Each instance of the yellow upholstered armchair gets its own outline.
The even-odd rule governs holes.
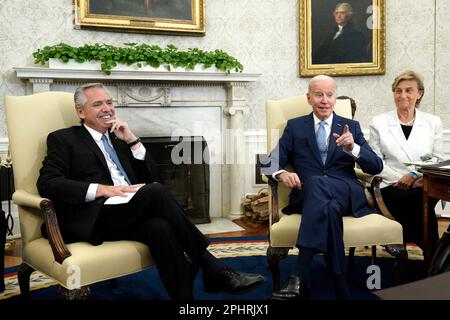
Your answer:
[[[121,241],[105,242],[101,245],[95,246],[85,242],[74,243],[66,245],[63,241],[58,226],[57,216],[50,200],[40,197],[35,184],[46,153],[46,138],[49,133],[58,129],[79,124],[73,100],[73,94],[60,92],[48,92],[24,96],[7,96],[5,100],[6,116],[11,154],[13,163],[15,190],[13,201],[18,205],[22,243],[22,256],[23,262],[19,269],[18,276],[21,295],[25,297],[29,295],[29,281],[32,271],[37,270],[56,280],[61,287],[60,296],[66,299],[82,299],[89,295],[89,285],[104,280],[112,279],[146,269],[154,263],[147,246],[136,241]],[[45,239],[41,234],[40,227],[43,221],[46,222],[49,239]]]
[[[379,188],[381,178],[368,175],[355,168],[358,177],[365,187],[372,186],[375,194],[375,201],[366,187],[366,194],[371,205],[380,208],[383,214],[370,214],[360,218],[349,216],[343,217],[344,239],[345,247],[350,248],[349,255],[351,261],[356,247],[367,246],[372,247],[372,263],[374,263],[376,245],[403,244],[402,226],[392,218],[384,205]],[[280,278],[279,261],[287,256],[289,249],[295,247],[301,220],[301,214],[284,215],[280,210],[288,204],[290,190],[270,177],[269,182],[269,210],[270,214],[269,221],[269,246],[267,252],[267,257],[273,280],[273,292],[280,289]],[[288,120],[300,116],[308,114],[313,110],[307,101],[306,95],[302,95],[283,100],[270,100],[266,102],[267,142],[268,153],[270,153],[276,145],[285,127]],[[352,99],[345,96],[343,100],[338,98],[334,111],[341,116],[352,119],[357,106]],[[397,259],[406,259],[406,250],[398,253]],[[399,278],[397,269],[395,278],[397,282]]]

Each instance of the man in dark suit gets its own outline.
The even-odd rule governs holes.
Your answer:
[[[265,173],[292,189],[288,206],[282,210],[286,214],[301,213],[302,217],[300,230],[297,242],[299,253],[298,260],[286,285],[280,290],[272,294],[272,299],[304,299],[309,297],[310,268],[313,256],[317,253],[323,253],[332,272],[335,276],[337,299],[346,299],[350,297],[345,277],[346,268],[343,238],[342,216],[351,214],[357,218],[373,212],[368,206],[363,187],[359,183],[354,172],[355,162],[367,173],[376,174],[382,171],[383,166],[382,161],[370,148],[364,138],[358,122],[338,116],[333,110],[336,102],[336,82],[330,77],[322,75],[313,78],[309,84],[307,99],[313,110],[311,114],[289,120],[282,136],[270,156],[270,168],[266,166]],[[288,172],[283,169],[289,163],[293,166],[295,172]]]
[[[312,64],[328,64],[351,63],[370,62],[369,56],[367,54],[367,47],[366,40],[362,32],[356,30],[350,20],[353,14],[353,11],[351,5],[347,3],[340,3],[336,5],[334,13],[335,20],[337,24],[333,32],[322,41],[318,49],[312,55]]]
[[[203,271],[203,283],[205,291],[212,292],[241,293],[255,288],[266,279],[261,275],[239,272],[221,264],[206,249],[209,242],[185,215],[183,210],[163,185],[157,183],[155,165],[149,153],[130,129],[128,124],[117,119],[111,95],[101,83],[82,85],[76,91],[74,96],[76,112],[81,120],[81,125],[59,130],[49,134],[47,140],[47,155],[44,159],[37,185],[40,195],[51,199],[54,203],[62,235],[66,242],[87,241],[95,245],[107,240],[135,240],[147,244],[152,254],[162,281],[170,297],[175,300],[193,300],[192,290],[193,280],[200,266]],[[111,197],[124,197],[129,193],[136,193],[129,201],[121,204],[112,204],[104,203]]]

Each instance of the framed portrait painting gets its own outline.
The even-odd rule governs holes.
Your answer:
[[[201,36],[205,34],[205,0],[74,0],[74,23],[76,28],[91,28],[109,31],[117,31],[155,33],[186,35],[196,35]]]
[[[385,0],[299,0],[300,22],[300,30],[299,34],[300,40],[300,76],[307,77],[323,74],[336,76],[373,75],[385,73]]]

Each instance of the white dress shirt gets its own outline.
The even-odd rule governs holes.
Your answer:
[[[111,159],[109,155],[106,151],[101,140],[103,134],[83,124],[84,126],[91,135],[103,154],[105,158],[114,186],[121,185],[128,185],[124,177],[116,165]],[[97,183],[91,183],[86,194],[85,202],[87,202],[95,200],[97,191],[98,185]],[[135,159],[141,160],[145,160],[146,150],[142,143],[139,148],[131,149],[133,155]],[[108,134],[106,134],[109,143],[112,145]]]
[[[340,36],[342,34],[343,30],[343,26],[339,25],[338,26],[339,30],[337,31],[333,38],[333,40],[334,40]]]
[[[331,113],[331,114],[328,118],[323,121],[325,121],[324,128],[325,126],[326,138],[326,143],[328,148],[333,118],[333,113]],[[343,151],[352,156],[355,160],[359,157],[360,153],[360,147],[358,144],[354,143],[354,147],[352,151],[349,152],[344,150]],[[317,133],[318,128],[319,130],[321,120],[313,113],[314,125],[316,135]],[[276,176],[281,173],[285,171],[286,170],[280,170],[272,174],[272,177],[277,181]]]

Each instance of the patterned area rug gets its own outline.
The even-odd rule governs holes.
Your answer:
[[[265,256],[268,245],[268,241],[261,237],[246,237],[244,238],[213,238],[209,247],[211,253],[218,258],[250,257],[251,256]],[[5,278],[5,282],[6,290],[0,294],[0,300],[9,298],[20,294],[17,276],[18,267],[15,267],[6,269]],[[31,276],[30,287],[31,291],[57,285],[56,281],[39,272],[35,272]],[[409,260],[423,260],[422,252],[419,247],[407,245]],[[371,248],[367,247],[356,248],[355,256],[367,257],[371,256]],[[393,258],[386,252],[383,247],[377,247],[377,257],[384,258]],[[298,249],[291,249],[288,255],[298,255]]]

